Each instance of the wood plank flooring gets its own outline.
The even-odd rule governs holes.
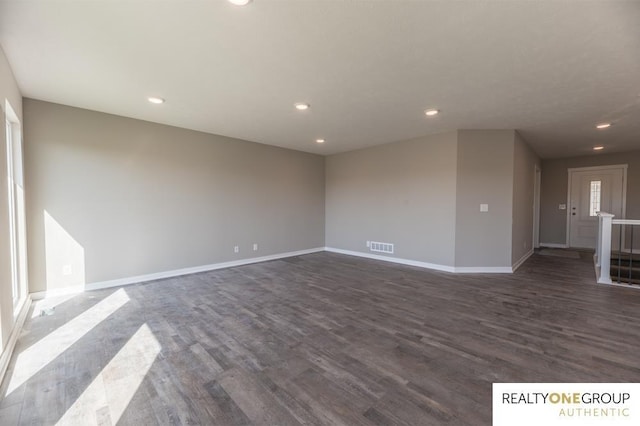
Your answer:
[[[60,302],[51,316],[36,316],[45,301],[34,307],[36,315],[27,320],[2,389],[0,425],[70,424],[129,425],[152,424],[255,425],[491,425],[491,382],[640,382],[640,290],[595,285],[593,267],[589,260],[534,255],[513,275],[455,275],[329,253],[315,254],[82,294]]]

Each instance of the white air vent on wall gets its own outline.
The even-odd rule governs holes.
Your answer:
[[[375,252],[388,253],[393,254],[394,252],[394,244],[378,242],[371,241],[369,247],[371,251]]]

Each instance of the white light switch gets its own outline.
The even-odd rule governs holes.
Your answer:
[[[567,206],[566,208],[566,204],[559,204],[559,210],[566,210]]]
[[[480,204],[480,212],[488,212],[488,204]]]

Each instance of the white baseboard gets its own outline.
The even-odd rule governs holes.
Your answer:
[[[330,247],[324,247],[325,251],[336,253],[384,261],[406,265],[419,267],[441,271],[450,272],[455,272],[454,267],[443,265],[424,262],[387,256],[373,254],[361,252],[346,250]]]
[[[139,283],[167,278],[233,267],[262,262],[324,251],[323,247],[289,252],[253,258],[243,259],[219,263],[186,268],[117,279],[99,282],[90,283],[83,285],[31,293],[31,298],[35,300],[72,294],[80,293],[86,291],[96,290]]]
[[[103,289],[174,277],[179,276],[256,263],[325,251],[383,261],[441,271],[455,273],[511,273],[534,252],[532,251],[520,260],[512,267],[456,267],[413,260],[354,251],[346,250],[330,247],[320,247],[316,248],[245,259],[186,268],[98,282],[90,283],[83,285],[43,291],[31,293],[31,299],[36,300],[80,293],[86,291]]]
[[[23,326],[32,302],[31,298],[27,297],[23,303],[16,318],[16,320],[6,346],[0,357],[0,383],[1,385],[8,367],[19,336]],[[1,394],[0,398],[2,398]]]
[[[534,254],[534,250],[532,249],[528,252],[512,265],[512,272],[515,272],[528,258]]]
[[[348,255],[384,261],[435,270],[454,273],[512,273],[512,267],[455,267],[444,265],[418,261],[406,259],[361,252],[346,250],[330,247],[325,247],[326,251],[335,253]]]
[[[501,273],[499,274],[506,273],[512,273],[513,271],[512,267],[507,266],[505,267],[455,267],[454,273],[483,273],[490,274]]]
[[[540,242],[539,245],[540,247],[553,248],[568,248],[570,247],[566,244],[552,243],[544,243]]]

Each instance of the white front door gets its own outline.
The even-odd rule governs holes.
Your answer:
[[[622,166],[617,167],[589,168],[584,170],[574,169],[569,171],[570,194],[569,207],[569,247],[584,248],[595,248],[597,240],[598,226],[597,212],[602,211],[614,214],[616,218],[623,218],[624,181],[626,168]]]

